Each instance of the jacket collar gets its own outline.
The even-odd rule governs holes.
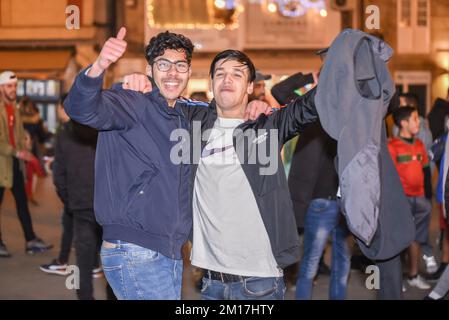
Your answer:
[[[213,115],[213,119],[216,120],[218,117],[217,108],[215,99],[214,99],[209,103],[209,107],[210,111],[212,117]],[[249,123],[248,124],[254,123],[257,121],[255,120],[249,120],[244,122],[245,124]],[[239,126],[244,125],[242,124],[238,126],[241,127]]]
[[[213,99],[209,104],[209,109],[211,110],[210,115],[214,118],[211,118],[215,121],[218,117],[217,108],[215,99]],[[253,125],[257,123],[257,119],[255,120],[248,120],[238,126],[237,128],[244,129],[248,126],[249,126]]]
[[[215,120],[218,116],[217,111],[216,100],[214,99],[213,98],[211,102],[210,102],[208,107],[209,107],[211,114],[211,116],[212,114]]]
[[[179,112],[177,111],[175,107],[169,107],[169,106],[165,98],[161,95],[160,91],[157,87],[153,87],[155,88],[150,92],[145,94],[145,96],[150,97],[156,101],[157,106],[156,106],[159,111],[166,115],[171,116],[176,115],[174,116],[179,116]]]

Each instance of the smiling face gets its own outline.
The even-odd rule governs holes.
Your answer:
[[[407,120],[402,120],[401,123],[401,129],[407,133],[408,133],[413,136],[415,136],[419,133],[420,127],[420,121],[419,116],[417,111],[414,111],[411,115]]]
[[[157,65],[157,63],[161,58],[173,63],[180,62],[187,62],[185,52],[171,49],[166,49],[163,55],[156,58],[152,66],[149,66],[148,71],[149,76],[153,78],[162,95],[168,102],[169,106],[173,106],[177,98],[179,98],[186,87],[191,73],[190,65],[187,71],[183,73],[178,71],[175,65],[171,63],[169,71],[160,71]]]
[[[213,94],[217,104],[218,114],[223,117],[234,117],[239,118],[244,115],[244,111],[248,102],[248,96],[253,90],[253,82],[249,82],[249,70],[247,66],[235,60],[223,59],[218,61],[215,65],[214,73],[212,81]]]

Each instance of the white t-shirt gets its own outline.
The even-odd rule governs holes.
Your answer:
[[[214,271],[245,276],[270,277],[282,277],[282,270],[278,267],[273,255],[268,235],[262,219],[253,193],[239,161],[238,157],[233,146],[233,130],[244,121],[236,119],[217,118],[208,141],[204,149],[198,166],[193,193],[193,245],[191,255],[192,265]]]

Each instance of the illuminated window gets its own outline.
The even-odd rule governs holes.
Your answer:
[[[398,0],[398,53],[404,53],[421,54],[430,52],[430,0]]]

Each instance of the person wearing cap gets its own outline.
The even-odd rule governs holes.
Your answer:
[[[256,77],[254,83],[253,93],[249,95],[249,102],[254,100],[258,100],[262,101],[267,102],[265,92],[265,81],[271,79],[271,75],[266,75],[257,70],[256,71]]]
[[[26,244],[25,253],[32,254],[46,251],[53,246],[46,244],[40,239],[34,233],[25,190],[24,177],[24,168],[23,161],[28,161],[33,159],[33,155],[26,150],[25,143],[26,137],[19,111],[16,105],[17,77],[12,71],[6,71],[0,74],[0,206],[2,202],[5,188],[10,188],[14,197],[19,218],[25,236]],[[11,256],[2,240],[0,231],[0,257],[9,257]]]

